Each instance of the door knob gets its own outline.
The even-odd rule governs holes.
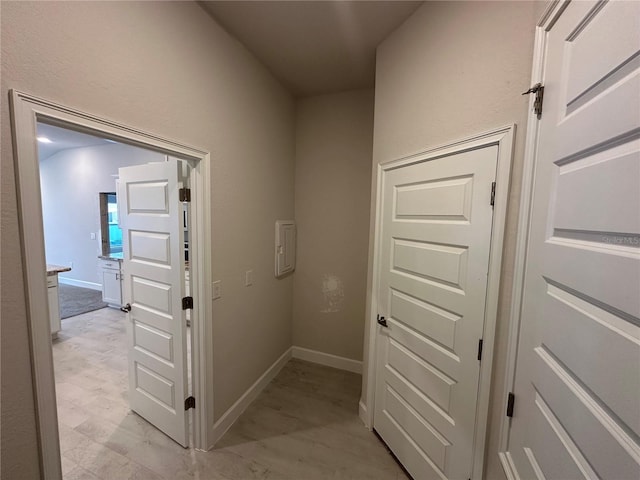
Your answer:
[[[384,316],[382,316],[378,315],[377,319],[377,323],[384,327],[388,327],[387,321],[386,320]]]
[[[130,303],[125,304],[127,305],[121,307],[120,310],[126,313],[130,312],[132,308]]]

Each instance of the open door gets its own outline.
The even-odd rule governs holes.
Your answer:
[[[182,210],[179,193],[182,186],[180,162],[174,159],[166,162],[119,168],[119,204],[123,241],[124,309],[129,311],[127,326],[129,378],[129,400],[131,409],[183,446],[188,446],[188,418],[186,408],[188,393],[186,317],[183,309],[185,261],[183,253],[184,237]]]

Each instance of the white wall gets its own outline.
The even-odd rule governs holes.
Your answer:
[[[111,144],[99,146],[64,150],[40,161],[40,173],[46,258],[48,263],[68,266],[73,265],[72,271],[60,274],[61,279],[68,279],[100,285],[101,281],[98,271],[98,257],[101,253],[100,208],[99,192],[116,192],[115,182],[119,167],[138,165],[153,162],[161,162],[165,160],[165,156],[156,152],[122,144]],[[91,239],[91,233],[95,234],[95,239]]]
[[[427,2],[409,19],[378,47],[377,55],[373,165],[396,159],[511,123],[517,123],[517,131],[507,218],[496,340],[486,472],[485,478],[493,480],[504,477],[497,458],[498,424],[504,414],[504,400],[502,396],[510,296],[513,277],[514,254],[526,124],[529,117],[528,98],[520,94],[529,87],[535,25],[545,6],[543,2],[510,2],[461,1],[457,2]],[[375,188],[372,196],[370,245],[373,238],[373,213],[375,209]],[[368,291],[371,292],[372,251],[370,247]]]
[[[362,360],[366,283],[371,168],[373,133],[373,90],[356,90],[342,93],[311,97],[297,101],[296,134],[295,209],[297,224],[297,264],[294,276],[293,345],[360,361]]]
[[[1,330],[2,436],[1,453],[2,479],[38,477],[35,422],[21,257],[26,254],[20,247],[14,166],[7,90],[14,88],[211,152],[212,160],[212,265],[214,279],[222,280],[224,296],[213,304],[213,308],[214,362],[214,416],[216,420],[291,344],[292,278],[276,280],[273,275],[274,220],[294,217],[294,103],[292,97],[245,48],[222,29],[194,2],[4,2],[0,2],[1,68],[1,220]],[[250,289],[243,286],[244,269],[253,268],[255,281]]]

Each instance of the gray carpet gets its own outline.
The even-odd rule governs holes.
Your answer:
[[[106,303],[102,302],[102,292],[95,290],[79,287],[67,285],[59,283],[59,298],[61,319],[63,319],[107,307]]]

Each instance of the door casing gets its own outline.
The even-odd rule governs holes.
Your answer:
[[[381,260],[382,208],[382,180],[384,173],[388,170],[441,157],[494,145],[498,145],[498,158],[496,178],[496,187],[490,251],[483,339],[483,353],[480,368],[480,375],[474,444],[472,479],[482,479],[492,369],[495,331],[502,262],[503,245],[509,190],[509,183],[515,131],[516,125],[512,124],[403,158],[379,164],[377,170],[376,206],[373,254],[373,275],[369,301],[367,305],[364,348],[362,396],[359,403],[359,416],[369,429],[373,429],[373,420],[376,374],[376,334],[378,302],[377,296],[379,284]]]
[[[160,152],[189,161],[191,165],[190,184],[192,192],[191,263],[192,294],[196,307],[191,318],[193,337],[193,393],[198,407],[194,411],[193,434],[195,448],[205,450],[212,447],[213,377],[212,312],[211,303],[211,251],[207,247],[211,245],[211,164],[210,153],[124,125],[45,100],[29,94],[10,90],[10,102],[15,166],[18,189],[18,203],[27,313],[31,351],[31,361],[38,432],[40,467],[45,480],[57,480],[62,478],[52,351],[47,300],[46,271],[36,127],[38,121],[78,130]]]

